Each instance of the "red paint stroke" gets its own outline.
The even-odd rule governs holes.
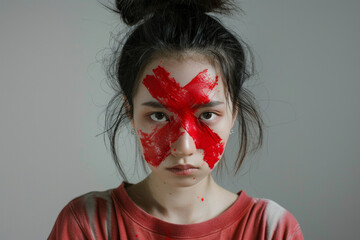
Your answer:
[[[186,86],[181,87],[175,79],[170,77],[170,73],[166,71],[163,67],[159,66],[153,70],[154,75],[148,75],[143,79],[143,83],[153,97],[159,101],[165,108],[174,113],[169,122],[160,128],[156,127],[151,133],[145,133],[139,130],[140,138],[144,151],[145,160],[150,164],[157,167],[163,161],[171,154],[170,150],[172,144],[185,132],[180,132],[181,127],[186,130],[193,139],[197,149],[204,149],[204,160],[212,170],[217,161],[218,162],[224,150],[224,144],[221,138],[206,125],[198,119],[195,115],[198,106],[210,102],[208,95],[215,87],[218,83],[218,75],[215,81],[211,79],[206,69],[193,78]]]

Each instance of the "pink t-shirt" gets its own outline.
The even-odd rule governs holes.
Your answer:
[[[303,236],[299,225],[293,215],[273,201],[264,199],[252,198],[247,195],[243,190],[238,193],[239,197],[231,207],[217,217],[201,223],[182,225],[165,222],[150,215],[137,206],[130,198],[125,190],[128,184],[123,182],[118,188],[109,190],[102,192],[91,192],[76,198],[67,204],[60,213],[52,230],[48,239],[52,240],[57,239],[65,240],[70,239],[120,239],[143,240],[165,240],[176,239],[183,240],[187,239],[212,240],[229,240],[242,239],[249,240],[253,239],[260,240],[278,239],[285,240],[303,240]]]

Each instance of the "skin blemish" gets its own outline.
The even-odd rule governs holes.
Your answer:
[[[201,198],[201,201],[204,201],[204,198]]]
[[[197,178],[193,177],[193,181],[194,180]]]
[[[199,106],[210,103],[209,94],[218,84],[218,77],[217,75],[215,81],[211,78],[206,69],[198,74],[185,86],[181,87],[175,79],[170,77],[170,73],[165,70],[165,68],[159,66],[153,70],[154,75],[146,75],[142,82],[152,96],[156,99],[168,110],[174,114],[165,125],[161,127],[157,127],[150,133],[145,133],[140,130],[138,131],[144,151],[145,160],[150,164],[156,167],[171,154],[171,145],[185,132],[180,132],[181,128],[185,129],[193,139],[197,149],[202,149],[204,152],[204,161],[208,164],[210,169],[213,169],[214,165],[218,162],[224,150],[224,144],[219,135],[214,132],[205,124],[198,119],[195,114]]]
[[[197,196],[198,199],[201,197]]]
[[[175,147],[174,150],[175,151],[176,151]]]

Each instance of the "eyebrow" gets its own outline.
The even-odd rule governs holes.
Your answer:
[[[143,106],[147,106],[155,108],[165,108],[161,103],[153,101],[150,101],[142,103]]]
[[[211,101],[205,104],[196,104],[193,108],[197,109],[200,108],[213,107],[224,104],[224,102],[220,101]],[[143,106],[147,106],[155,108],[167,108],[160,103],[155,101],[149,101],[147,102],[142,103]]]

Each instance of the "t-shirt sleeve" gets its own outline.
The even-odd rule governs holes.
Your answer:
[[[281,220],[282,221],[279,221],[277,226],[274,232],[272,239],[276,240],[278,239],[291,240],[304,240],[301,229],[299,224],[295,218],[290,212],[286,212]]]
[[[84,233],[79,221],[76,216],[73,209],[71,202],[65,206],[58,216],[56,221],[50,234],[48,238],[48,240],[82,240],[88,239]]]
[[[268,239],[277,240],[304,240],[300,226],[295,217],[288,211],[276,203],[270,200],[267,205],[266,209],[267,233]]]

